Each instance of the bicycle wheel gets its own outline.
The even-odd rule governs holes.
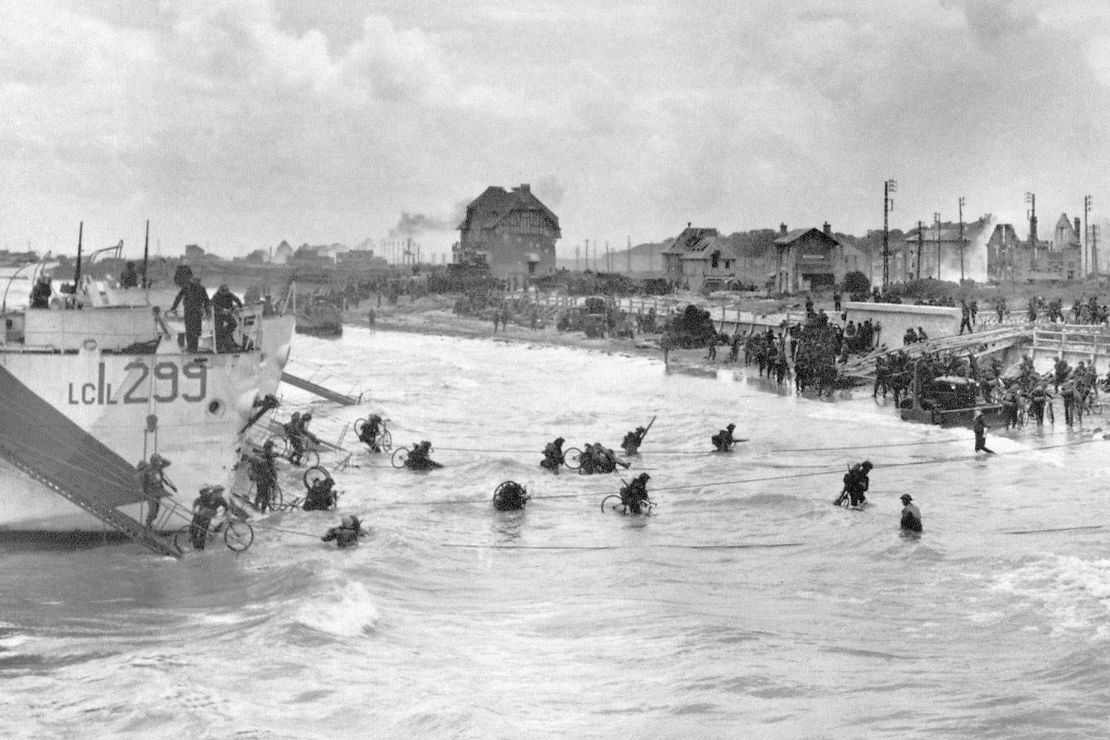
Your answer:
[[[564,463],[569,469],[578,470],[581,466],[581,450],[575,447],[571,447],[564,451]]]
[[[269,506],[272,511],[284,511],[283,492],[275,480],[271,488]]]
[[[601,501],[601,512],[613,512],[624,513],[626,512],[626,508],[622,502],[620,496],[615,494],[609,494]]]
[[[405,462],[407,459],[409,451],[405,448],[399,448],[394,451],[391,457],[391,463],[393,467],[398,468],[404,467]]]
[[[381,450],[387,452],[392,448],[392,437],[390,431],[383,431],[379,437],[378,444]]]
[[[327,470],[322,467],[317,465],[306,470],[302,478],[304,484],[307,489],[311,489],[318,481],[325,480],[331,477]]]
[[[191,532],[191,525],[184,525],[174,533],[173,541],[175,546],[180,552],[184,553],[193,551],[192,537]]]
[[[275,437],[275,451],[276,455],[289,459],[292,449],[287,437],[281,436],[283,437]]]
[[[1103,402],[1093,402],[1090,408],[1090,412],[1097,415],[1102,415],[1103,411]]]
[[[223,528],[224,540],[228,548],[236,552],[242,552],[249,548],[253,541],[254,537],[253,530],[250,525],[243,521],[239,520],[229,520]]]
[[[360,418],[354,424],[353,429],[360,438],[364,427],[368,420]]]
[[[306,449],[301,458],[301,464],[310,467],[314,467],[319,466],[320,459],[318,451],[314,449]]]

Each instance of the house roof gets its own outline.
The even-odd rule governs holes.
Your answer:
[[[716,228],[710,228],[692,227],[688,226],[667,248],[661,252],[665,255],[676,255],[684,259],[692,259],[697,260],[708,259],[714,251],[721,251],[731,258],[735,251],[727,240],[721,237]]]
[[[507,191],[499,186],[490,186],[479,196],[467,206],[467,214],[456,229],[492,229],[514,211],[538,211],[549,218],[558,236],[560,231],[558,217],[549,209],[532,193],[528,184]]]
[[[824,233],[824,230],[814,227],[792,229],[774,240],[774,244],[778,246],[786,246],[792,244],[811,233],[815,234],[821,238],[829,241],[834,245],[839,245],[840,243],[836,238]]]

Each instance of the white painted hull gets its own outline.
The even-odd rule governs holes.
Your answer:
[[[211,482],[229,486],[233,466],[239,457],[240,432],[253,409],[254,398],[277,391],[282,370],[288,358],[293,326],[292,317],[267,318],[259,351],[236,354],[185,355],[165,341],[157,354],[127,355],[105,353],[91,344],[74,354],[56,354],[9,349],[0,351],[0,364],[36,394],[125,459],[135,464],[155,451],[172,462],[165,475],[177,486],[176,502],[188,509],[202,486]],[[104,531],[104,524],[8,464],[0,460],[0,531]],[[139,519],[138,505],[121,509]]]

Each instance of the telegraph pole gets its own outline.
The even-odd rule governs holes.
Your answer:
[[[628,234],[627,241],[627,249],[626,253],[627,259],[627,271],[630,276],[632,272],[631,238]]]
[[[937,262],[936,277],[938,281],[941,279],[941,257],[940,234],[940,226],[941,224],[939,211],[934,213],[935,236],[936,244]]]
[[[886,292],[889,286],[889,260],[890,256],[889,245],[889,213],[893,208],[893,201],[890,194],[896,191],[896,181],[892,179],[884,180],[884,215],[883,238],[883,291]]]
[[[964,196],[958,198],[959,216],[959,238],[960,260],[960,282],[962,287],[965,279],[965,267],[964,252],[965,248],[964,241],[964,224],[962,214],[963,207],[966,201]]]
[[[1035,209],[1035,194],[1030,192],[1026,192],[1024,201],[1030,204],[1030,208],[1027,212],[1027,216],[1029,220],[1029,244],[1032,254],[1035,270],[1038,256],[1037,240],[1037,219]]]
[[[918,241],[914,279],[918,281],[921,277],[921,265],[924,242],[924,232],[923,221],[919,220],[918,223]]]
[[[1098,271],[1095,253],[1091,246],[1089,235],[1088,217],[1091,209],[1091,196],[1087,194],[1084,198],[1084,254],[1088,263],[1088,273],[1093,275],[1097,278]]]

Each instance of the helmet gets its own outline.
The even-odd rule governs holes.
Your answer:
[[[300,412],[293,412],[291,419],[299,419],[302,417],[301,416]]]
[[[169,462],[163,458],[157,453],[153,453],[150,458],[150,464],[154,466],[159,466],[164,467],[170,464]]]
[[[866,469],[869,470],[873,468],[873,464],[868,460],[865,460],[860,466]]]
[[[272,439],[266,440],[263,446],[263,448],[268,450],[273,448],[274,446],[274,441]]]
[[[557,437],[554,441],[556,445],[564,443],[565,442],[565,438],[561,437]]]
[[[736,424],[731,423],[727,425],[727,429],[731,430],[735,429]]]
[[[306,421],[312,418],[312,413],[310,412],[305,412],[302,416],[302,420]]]
[[[648,473],[644,472],[645,473],[642,473],[637,477],[641,480],[646,481],[650,479],[651,477]]]
[[[912,501],[912,496],[909,494],[903,494],[901,497],[901,501],[904,503],[908,503],[908,502]]]
[[[341,522],[343,527],[353,527],[355,523],[355,517],[349,515],[342,517]]]

